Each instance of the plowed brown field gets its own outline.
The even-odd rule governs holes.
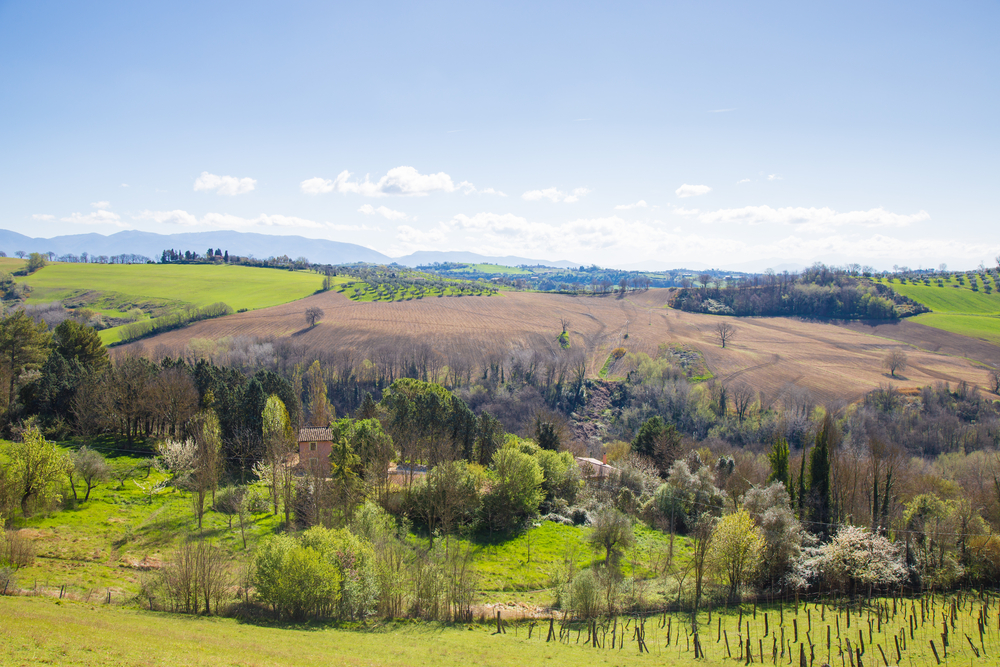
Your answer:
[[[351,348],[363,353],[392,340],[395,345],[426,343],[441,354],[457,348],[475,356],[555,346],[562,318],[568,319],[572,350],[585,350],[590,374],[595,375],[615,346],[654,354],[662,343],[685,343],[701,351],[715,377],[725,380],[741,379],[775,399],[790,384],[809,389],[818,401],[851,400],[887,381],[901,389],[924,386],[939,381],[954,383],[963,380],[986,387],[988,371],[957,354],[934,353],[910,344],[830,324],[782,318],[729,318],[739,334],[722,350],[713,333],[721,317],[667,310],[668,290],[651,290],[618,298],[614,296],[574,296],[533,293],[505,293],[489,297],[445,297],[388,303],[351,301],[339,293],[328,292],[283,305],[199,323],[133,344],[126,349],[149,352],[166,349],[178,355],[192,339],[215,339],[240,336],[265,337],[291,336],[311,350]],[[902,348],[909,356],[908,369],[891,380],[881,368],[881,358],[890,348]],[[314,305],[326,312],[322,322],[312,329],[306,328],[304,311]],[[961,352],[966,337],[945,333],[955,339],[943,347]]]

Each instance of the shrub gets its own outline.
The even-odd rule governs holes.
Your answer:
[[[541,487],[544,479],[542,471],[534,456],[524,453],[516,446],[508,445],[498,450],[494,455],[491,468],[492,486],[482,497],[481,517],[490,529],[503,531],[512,529],[537,512],[540,503],[544,496],[544,492]]]
[[[18,531],[8,530],[0,532],[0,567],[14,571],[32,564],[35,556],[34,545]]]
[[[600,598],[601,592],[597,579],[590,570],[585,570],[577,575],[570,584],[569,604],[573,612],[580,618],[594,618],[600,613]]]
[[[339,586],[338,574],[335,567],[324,559],[320,553],[312,548],[301,546],[293,537],[286,535],[277,535],[261,543],[255,555],[255,574],[253,582],[258,600],[272,609],[276,615],[295,620],[301,620],[307,617],[329,615],[334,607]]]
[[[258,600],[271,608],[278,616],[295,620],[311,617],[336,617],[342,619],[362,619],[374,612],[379,592],[374,553],[370,544],[346,530],[330,530],[319,526],[305,531],[299,539],[286,535],[274,536],[261,544],[256,553],[254,583]]]

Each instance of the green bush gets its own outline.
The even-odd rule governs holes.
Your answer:
[[[280,617],[299,620],[312,616],[327,616],[331,614],[335,606],[340,583],[338,573],[334,565],[328,562],[316,549],[300,545],[293,537],[286,535],[277,535],[263,542],[258,548],[255,559],[255,573],[254,584],[258,600],[271,608]]]
[[[333,617],[341,619],[361,619],[373,613],[379,595],[374,563],[374,553],[370,544],[346,530],[332,530],[315,526],[296,538],[286,535],[275,536],[261,543],[256,553],[254,584],[258,601],[270,607],[280,617],[296,620],[312,617]]]
[[[594,618],[600,613],[600,600],[601,592],[597,579],[590,570],[585,570],[577,575],[570,584],[570,607],[577,617],[584,618]]]

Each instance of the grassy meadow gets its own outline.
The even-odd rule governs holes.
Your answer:
[[[31,597],[0,597],[0,661],[0,665],[225,665],[360,665],[420,667],[538,665],[659,665],[666,650],[652,645],[653,653],[640,655],[633,640],[620,650],[595,650],[589,645],[575,643],[576,627],[568,643],[545,642],[547,627],[537,626],[528,640],[527,625],[508,626],[506,634],[495,635],[495,625],[456,625],[402,622],[349,629],[313,624],[291,626],[255,625],[231,619],[189,617],[124,609],[114,605],[86,604]],[[678,652],[670,662],[682,666],[704,664]]]
[[[254,310],[293,301],[312,294],[321,287],[322,277],[316,273],[219,264],[136,264],[132,265],[108,264],[51,263],[31,275],[16,280],[32,287],[28,304],[38,304],[59,301],[70,307],[85,307],[108,317],[126,317],[131,310],[138,309],[146,316],[158,317],[189,306],[200,307],[222,301],[236,310]],[[101,337],[106,344],[118,341],[117,327],[102,330]]]
[[[963,286],[953,277],[949,277],[940,287],[933,278],[929,285],[909,280],[905,285],[899,282],[885,283],[898,293],[926,305],[932,312],[918,315],[910,319],[915,322],[943,330],[983,340],[995,344],[1000,344],[1000,290],[995,289],[988,295],[981,285],[979,291],[973,291],[967,278]]]
[[[234,619],[193,617],[149,612],[96,601],[87,603],[28,596],[0,597],[0,665],[54,664],[67,665],[438,665],[681,665],[830,665],[834,667],[897,665],[913,667],[995,664],[1000,651],[997,598],[969,594],[956,597],[880,598],[865,606],[834,605],[828,600],[733,606],[698,613],[698,639],[703,657],[695,659],[690,613],[652,614],[643,620],[629,616],[600,620],[594,625],[555,618],[555,638],[549,642],[547,620],[507,622],[499,635],[493,622],[462,624],[395,622],[347,626],[318,623],[290,624],[251,623]],[[639,625],[645,651],[640,651],[635,625]]]
[[[140,466],[142,459],[129,456],[108,459],[111,464],[135,468],[134,477],[121,484],[115,480],[102,483],[93,490],[88,501],[84,502],[85,486],[78,483],[79,501],[74,503],[67,489],[64,509],[50,513],[36,515],[21,524],[22,530],[35,544],[36,556],[33,564],[17,571],[15,577],[20,587],[48,592],[65,586],[65,592],[78,599],[100,598],[111,588],[113,598],[119,600],[131,598],[139,588],[142,572],[161,563],[162,559],[190,535],[199,534],[192,506],[192,494],[167,485],[167,475],[153,469],[147,474]],[[228,516],[209,511],[204,514],[202,535],[236,554],[243,550],[237,519],[229,529]],[[273,533],[279,518],[264,512],[252,515],[246,532],[249,547],[264,535]]]

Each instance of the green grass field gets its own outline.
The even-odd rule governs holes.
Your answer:
[[[27,283],[32,289],[28,303],[35,304],[62,301],[66,306],[85,307],[109,317],[123,317],[130,309],[137,308],[148,316],[160,316],[187,306],[200,307],[222,301],[236,310],[253,310],[290,302],[312,294],[321,287],[322,277],[315,273],[240,266],[199,264],[179,265],[170,264],[132,265],[52,263],[29,276],[18,278],[18,282]],[[117,326],[101,331],[101,338],[107,345],[118,341]]]
[[[932,311],[941,313],[945,312],[986,315],[1000,315],[1000,292],[994,291],[988,295],[981,287],[978,292],[970,290],[968,280],[964,287],[953,280],[944,282],[944,286],[940,287],[933,281],[928,285],[911,283],[903,284],[897,282],[885,283],[898,293],[928,306]]]
[[[202,306],[221,301],[236,309],[256,309],[276,305],[307,296],[321,287],[322,277],[312,272],[294,272],[274,269],[223,265],[174,265],[168,264],[136,265],[84,264],[54,263],[18,281],[28,283],[33,289],[28,303],[44,303],[69,298],[81,291],[115,292],[136,297],[177,301],[196,306]]]
[[[114,605],[84,604],[29,597],[0,597],[0,665],[186,665],[297,665],[308,666],[349,665],[393,667],[450,667],[532,665],[660,665],[669,653],[671,664],[688,667],[707,662],[694,660],[683,648],[668,650],[646,640],[653,652],[640,655],[633,640],[620,649],[595,649],[583,643],[586,632],[578,645],[574,626],[569,643],[545,642],[545,629],[538,625],[528,640],[527,625],[509,626],[505,634],[497,635],[493,625],[456,625],[400,622],[354,629],[308,624],[293,626],[256,625],[229,619],[188,617],[123,609]]]
[[[0,665],[58,664],[63,665],[435,665],[640,665],[798,665],[802,655],[806,665],[857,666],[858,653],[864,665],[904,665],[911,667],[996,664],[1000,643],[995,599],[986,609],[976,596],[880,599],[870,606],[832,606],[827,598],[817,602],[734,606],[698,613],[698,634],[704,657],[694,660],[690,613],[653,614],[642,625],[647,653],[639,653],[634,618],[621,617],[597,622],[598,647],[589,643],[586,623],[555,624],[562,638],[546,643],[548,625],[543,619],[529,635],[529,622],[507,623],[504,634],[496,634],[494,623],[452,624],[417,622],[374,623],[349,628],[320,623],[291,625],[255,624],[229,619],[182,616],[111,605],[20,596],[0,598]],[[986,616],[980,635],[979,614]],[[943,638],[947,623],[947,646]]]
[[[995,290],[987,295],[981,286],[979,291],[970,290],[968,280],[963,287],[953,278],[943,282],[943,286],[938,286],[933,279],[930,285],[910,282],[903,284],[898,282],[888,283],[884,282],[897,292],[929,307],[934,312],[921,314],[909,319],[915,322],[950,332],[984,340],[996,344],[1000,344],[1000,291]]]

